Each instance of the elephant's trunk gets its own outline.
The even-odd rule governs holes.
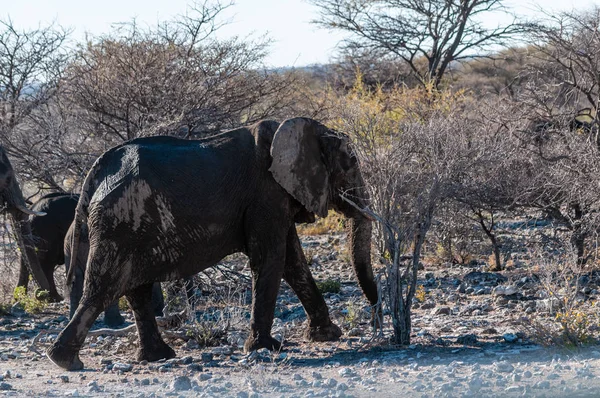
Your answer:
[[[357,279],[362,290],[372,306],[378,302],[378,294],[371,263],[371,242],[372,224],[368,219],[361,215],[357,215],[350,219],[349,230],[349,250],[351,254],[351,258]]]
[[[3,193],[3,197],[9,213],[14,232],[21,255],[25,260],[34,279],[42,290],[50,291],[50,285],[43,271],[38,259],[36,252],[34,239],[28,217],[29,214],[39,214],[31,211],[27,207],[21,191],[13,175],[7,187]]]

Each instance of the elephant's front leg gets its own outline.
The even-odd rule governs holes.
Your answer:
[[[28,286],[30,273],[28,268],[23,257],[21,255],[20,264],[20,270],[18,280],[17,287],[25,287],[26,291]]]
[[[276,301],[283,273],[283,267],[285,256],[285,245],[283,239],[279,238],[280,243],[276,243],[277,239],[269,240],[268,238],[262,242],[273,242],[273,245],[269,247],[253,247],[249,253],[252,276],[252,300],[251,333],[244,345],[244,350],[247,352],[262,348],[266,348],[270,350],[279,350],[282,344],[271,336],[271,329],[273,321]]]
[[[286,256],[284,279],[294,291],[300,300],[307,314],[309,321],[309,327],[305,334],[306,338],[311,341],[327,341],[336,340],[343,334],[338,326],[331,322],[328,309],[323,297],[319,291],[310,271],[305,257],[294,225],[292,225],[289,230],[287,237]]]

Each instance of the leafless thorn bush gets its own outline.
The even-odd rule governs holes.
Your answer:
[[[394,342],[398,344],[410,344],[410,309],[416,288],[417,272],[427,232],[431,226],[436,209],[451,191],[451,183],[463,169],[468,168],[473,158],[467,139],[471,130],[457,114],[428,110],[426,119],[416,116],[398,119],[381,112],[376,112],[358,101],[350,100],[340,106],[341,121],[340,129],[349,133],[353,139],[356,154],[360,161],[366,184],[370,195],[372,215],[377,220],[376,239],[381,258],[385,265],[386,272],[384,297],[392,316],[394,332]],[[422,115],[423,108],[411,110],[413,115]],[[408,252],[410,261],[402,262]]]
[[[531,274],[538,278],[542,287],[538,293],[543,299],[538,302],[537,311],[530,316],[523,319],[523,323],[535,340],[543,344],[574,346],[597,342],[600,335],[598,308],[597,304],[587,298],[585,287],[589,280],[590,275],[578,259],[577,253],[573,251],[567,240],[562,251],[551,255],[547,250],[533,249],[531,253],[532,261],[530,267]]]

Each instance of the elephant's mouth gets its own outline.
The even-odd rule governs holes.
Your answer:
[[[41,212],[30,210],[23,199],[16,195],[11,192],[11,185],[9,184],[7,188],[2,189],[2,193],[0,196],[0,213],[16,210],[25,215],[30,215],[43,216],[47,214],[45,212]]]

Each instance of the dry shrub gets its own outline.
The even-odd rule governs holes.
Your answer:
[[[438,91],[431,84],[423,88],[409,89],[405,87],[396,87],[386,91],[380,89],[368,90],[359,74],[353,89],[348,94],[335,98],[331,108],[333,112],[328,124],[349,134],[352,139],[371,200],[371,214],[379,221],[375,234],[380,257],[385,263],[385,299],[391,313],[394,330],[394,342],[398,344],[409,344],[411,327],[410,308],[417,289],[416,283],[417,271],[425,239],[433,220],[434,213],[441,202],[447,195],[452,181],[460,171],[466,169],[475,157],[468,146],[469,136],[473,131],[464,122],[462,111],[468,99],[462,92]],[[411,261],[400,262],[407,256]]]
[[[535,269],[540,282],[541,288],[537,292],[542,299],[538,301],[536,311],[528,318],[523,319],[525,325],[534,339],[544,345],[577,346],[597,342],[600,337],[600,317],[598,305],[586,295],[583,290],[589,271],[578,260],[567,242],[563,251],[557,254],[553,254],[546,251],[533,252],[531,269]]]
[[[306,224],[298,224],[298,233],[302,235],[310,235],[308,236],[320,235],[335,232],[342,232],[345,227],[345,218],[338,213],[330,211],[327,217],[323,218],[318,218],[314,223]]]

